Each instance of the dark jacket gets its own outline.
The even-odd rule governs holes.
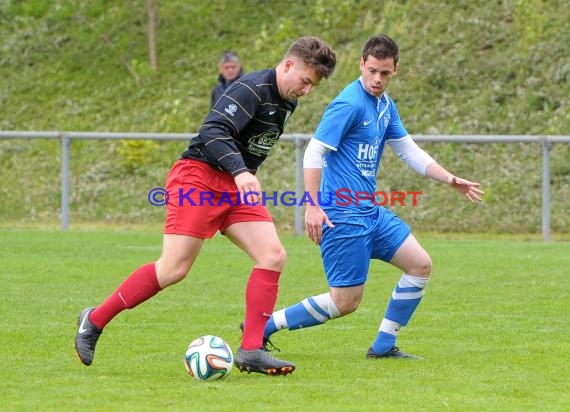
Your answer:
[[[236,79],[233,80],[228,82],[225,79],[221,74],[217,77],[219,82],[213,89],[211,95],[211,103],[210,107],[213,107],[216,101],[220,98],[227,88],[231,83],[239,78],[244,74],[243,69],[241,69]]]

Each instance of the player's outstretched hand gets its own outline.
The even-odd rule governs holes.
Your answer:
[[[326,223],[328,227],[334,227],[334,226],[324,211],[320,207],[316,206],[307,206],[305,213],[305,226],[307,235],[311,241],[312,241],[317,245],[321,244],[322,236],[322,227],[323,223]]]
[[[481,201],[484,193],[480,188],[480,184],[475,182],[470,181],[456,176],[452,176],[450,180],[449,185],[461,193],[469,200],[474,203]]]

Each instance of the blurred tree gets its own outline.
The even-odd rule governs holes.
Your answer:
[[[149,63],[151,70],[156,71],[157,69],[156,43],[155,39],[156,29],[156,7],[155,0],[146,0],[147,11],[148,19],[148,24],[147,29],[148,37]]]

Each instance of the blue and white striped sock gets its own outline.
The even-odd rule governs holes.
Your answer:
[[[427,284],[428,278],[412,276],[404,273],[400,279],[393,292],[384,317],[382,321],[376,338],[371,347],[374,352],[380,354],[388,352],[395,344],[398,333],[401,326],[406,326],[424,295],[424,290]]]
[[[328,292],[320,295],[308,298],[292,306],[274,312],[266,324],[264,336],[268,338],[274,333],[282,329],[286,329],[293,330],[322,324],[331,319],[339,317],[341,315]]]

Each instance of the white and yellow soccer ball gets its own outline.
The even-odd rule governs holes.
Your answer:
[[[191,377],[202,381],[223,379],[229,375],[233,367],[234,356],[230,347],[224,339],[213,335],[206,335],[197,338],[190,343],[185,354],[185,366],[188,373]]]

